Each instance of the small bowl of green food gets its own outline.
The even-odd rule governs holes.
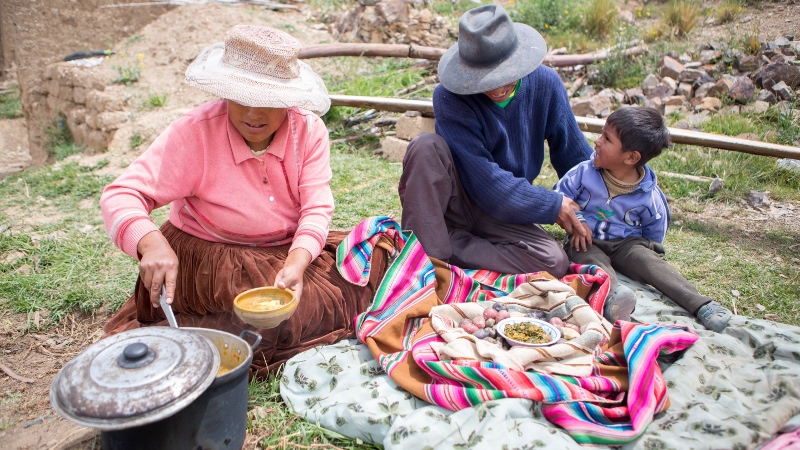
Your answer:
[[[561,337],[561,333],[557,327],[547,322],[533,318],[521,317],[513,317],[500,321],[496,326],[497,332],[512,346],[541,347],[552,345],[556,343]]]

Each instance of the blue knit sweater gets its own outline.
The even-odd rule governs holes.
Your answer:
[[[501,108],[484,94],[464,95],[453,94],[440,85],[434,90],[433,101],[436,133],[444,138],[450,149],[462,183],[468,195],[482,210],[501,222],[551,224],[555,222],[562,202],[562,194],[540,186],[531,186],[532,181],[539,175],[544,159],[544,140],[548,141],[551,163],[560,177],[574,166],[590,157],[592,150],[578,127],[571,109],[566,91],[558,74],[549,67],[541,66],[523,78],[517,93],[505,108]]]

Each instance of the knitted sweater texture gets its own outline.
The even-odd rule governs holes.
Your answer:
[[[563,198],[561,194],[541,186],[531,184],[540,173],[544,158],[544,141],[548,142],[551,163],[560,177],[577,164],[588,159],[593,151],[578,127],[570,106],[567,93],[558,74],[547,66],[541,66],[523,79],[515,96],[505,109],[500,107],[484,94],[464,95],[453,94],[440,85],[434,90],[433,103],[436,120],[436,133],[443,137],[448,144],[462,183],[469,197],[483,210],[496,219],[508,223],[555,223]]]

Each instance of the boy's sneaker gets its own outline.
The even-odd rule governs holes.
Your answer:
[[[630,321],[630,316],[634,309],[636,304],[634,292],[629,288],[620,284],[612,294],[607,297],[604,307],[603,315],[610,323],[614,324],[617,320]]]
[[[697,311],[697,316],[701,323],[708,329],[718,333],[725,329],[732,315],[729,310],[713,300],[702,307]]]

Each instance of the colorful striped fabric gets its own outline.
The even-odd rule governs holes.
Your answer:
[[[507,295],[518,286],[535,277],[549,276],[545,273],[510,275],[481,270],[463,270],[428,257],[412,233],[400,233],[399,225],[387,217],[375,217],[363,221],[340,245],[337,256],[340,273],[355,284],[368,275],[370,253],[382,235],[396,248],[395,258],[379,288],[371,308],[356,319],[357,337],[368,346],[378,362],[395,382],[419,398],[452,410],[467,408],[489,400],[508,398],[525,398],[544,403],[542,410],[548,420],[562,427],[578,442],[588,444],[622,445],[634,440],[644,432],[655,414],[667,408],[669,404],[664,381],[656,360],[659,354],[684,350],[697,340],[697,335],[685,327],[638,324],[618,322],[614,328],[609,345],[596,356],[592,375],[588,377],[573,377],[510,369],[491,362],[456,360],[440,361],[433,347],[445,343],[431,325],[427,315],[434,306],[451,303],[483,301]],[[601,312],[609,284],[607,275],[595,266],[572,265],[571,272],[562,281],[568,284],[597,311]]]

